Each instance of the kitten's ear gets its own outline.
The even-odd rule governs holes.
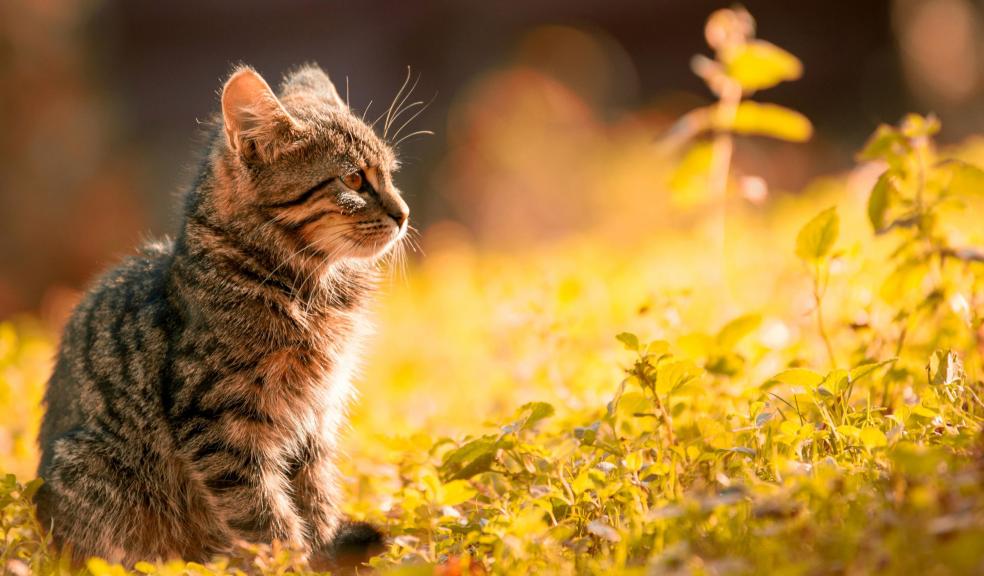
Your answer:
[[[230,149],[238,153],[246,160],[268,162],[275,160],[283,149],[297,139],[301,126],[286,110],[262,77],[251,68],[244,67],[236,70],[225,84],[222,94],[222,107],[224,127]]]
[[[345,102],[340,96],[335,86],[326,73],[317,64],[306,64],[295,70],[286,76],[281,86],[281,93],[285,98],[301,94],[319,99],[332,106],[343,108],[347,106]]]

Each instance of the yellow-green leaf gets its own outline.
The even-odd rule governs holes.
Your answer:
[[[860,433],[860,439],[865,448],[870,450],[876,448],[887,446],[887,439],[884,433],[878,428],[871,426],[867,426],[862,429]]]
[[[471,500],[477,493],[470,483],[464,480],[456,480],[444,484],[441,489],[441,505],[455,506],[464,502]]]
[[[585,469],[580,472],[571,483],[571,487],[575,494],[579,495],[588,490],[593,489],[595,485],[589,473],[589,470]]]
[[[950,193],[962,196],[966,196],[974,194],[984,194],[984,170],[966,162],[956,161],[952,161],[952,175],[948,190]]]
[[[795,56],[773,44],[762,40],[757,40],[744,44],[730,53],[725,58],[726,70],[728,75],[739,83],[745,91],[753,91],[769,88],[781,82],[798,79],[802,74],[802,64]]]
[[[747,314],[734,319],[727,323],[719,332],[716,338],[718,346],[723,350],[730,351],[742,339],[757,329],[758,329],[762,322],[762,317],[758,314]]]
[[[839,218],[836,207],[831,207],[821,212],[808,222],[799,232],[796,243],[796,255],[804,260],[811,261],[819,260],[828,254],[836,241],[839,234]]]
[[[627,332],[623,332],[616,335],[616,339],[623,344],[626,349],[632,351],[639,351],[639,341],[637,335]]]
[[[868,202],[867,211],[869,220],[874,230],[878,232],[882,231],[886,226],[885,216],[893,200],[897,195],[897,189],[894,177],[890,170],[885,172],[880,176],[872,190]]]
[[[862,432],[862,430],[852,425],[841,425],[836,428],[837,432],[842,435],[851,438],[859,438]]]
[[[774,376],[771,380],[791,385],[804,387],[808,389],[813,389],[820,385],[824,380],[824,376],[812,370],[805,368],[791,368],[779,373]]]
[[[937,134],[941,127],[940,120],[934,115],[925,116],[909,113],[903,120],[900,125],[900,132],[906,137],[911,139],[928,137]]]
[[[734,132],[742,134],[766,136],[793,142],[803,142],[809,140],[813,132],[813,127],[807,117],[796,111],[777,105],[745,101],[739,105],[731,128]]]

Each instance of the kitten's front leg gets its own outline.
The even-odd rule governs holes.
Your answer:
[[[312,442],[308,447],[304,456],[300,461],[292,479],[294,499],[299,513],[306,523],[309,531],[308,544],[313,556],[327,553],[340,525],[341,515],[338,506],[340,490],[337,484],[337,468],[330,457],[331,451],[328,447]]]

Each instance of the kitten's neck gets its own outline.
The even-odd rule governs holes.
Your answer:
[[[338,317],[352,318],[364,312],[378,283],[376,266],[348,261],[315,263],[312,258],[296,258],[308,268],[298,268],[296,262],[285,261],[262,247],[248,245],[236,239],[203,215],[191,212],[186,217],[182,233],[176,242],[170,268],[169,290],[182,301],[187,310],[193,310],[212,325],[221,325],[234,321],[238,325],[248,325],[266,337],[278,340],[293,339],[304,333],[316,336],[330,336]]]

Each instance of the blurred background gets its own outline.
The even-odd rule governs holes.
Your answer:
[[[399,146],[405,165],[400,177],[426,248],[432,234],[506,252],[586,232],[628,243],[645,228],[694,226],[701,205],[673,199],[653,143],[683,112],[711,101],[710,92],[688,67],[692,54],[708,52],[702,29],[709,12],[731,3],[690,0],[528,0],[523,2],[391,1],[347,2],[241,0],[237,1],[5,0],[0,5],[0,319],[29,311],[56,326],[92,275],[129,252],[143,238],[175,232],[179,196],[191,180],[206,124],[218,107],[218,88],[234,63],[250,63],[273,83],[292,65],[312,60],[322,64],[354,108],[373,118],[389,104],[410,68],[418,82],[413,96],[431,104],[405,131],[429,129],[436,135],[410,138]],[[818,175],[845,170],[877,123],[897,121],[905,111],[935,111],[943,121],[942,142],[954,142],[984,127],[982,3],[969,0],[867,0],[860,2],[753,0],[744,3],[758,21],[758,34],[802,58],[805,76],[768,92],[765,99],[800,110],[814,122],[815,136],[805,145],[746,138],[737,145],[736,172],[763,177],[771,198],[795,193]]]

